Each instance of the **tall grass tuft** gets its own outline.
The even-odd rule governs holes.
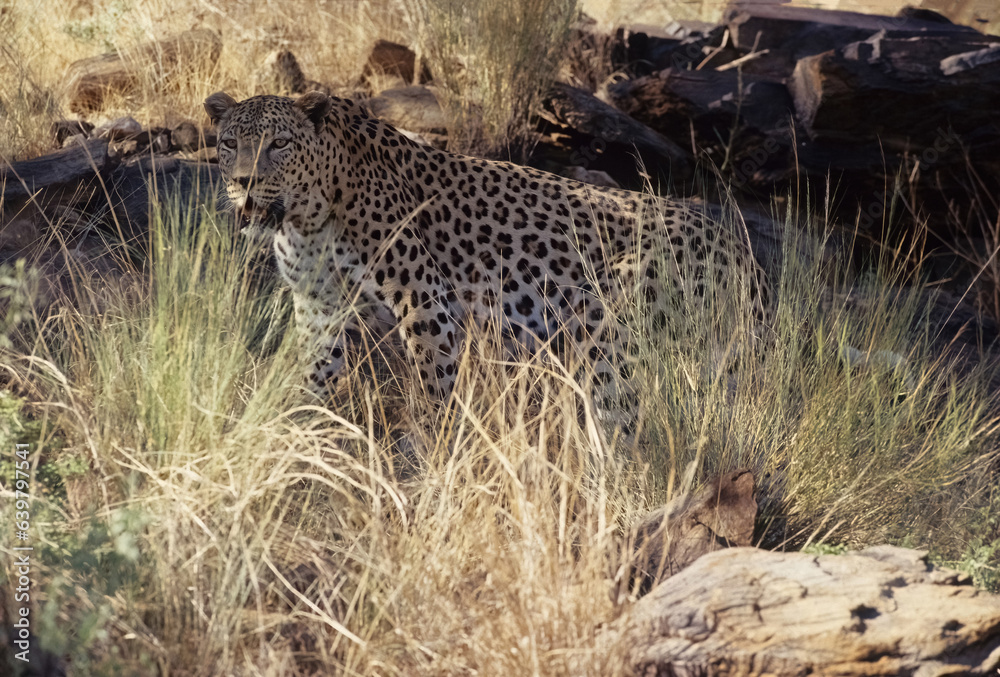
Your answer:
[[[19,15],[6,6],[0,14],[0,63],[4,64],[0,79],[0,164],[34,157],[46,151],[52,143],[51,125],[56,116],[56,107],[53,95],[43,84],[36,69],[32,68],[28,57],[34,46],[24,39],[26,29]]]
[[[569,40],[571,26],[578,16],[576,0],[487,0],[473,4],[454,0],[407,0],[404,4],[408,21],[417,36],[423,55],[427,60],[452,121],[449,131],[449,144],[452,151],[518,158],[528,149],[534,108],[557,74]]]

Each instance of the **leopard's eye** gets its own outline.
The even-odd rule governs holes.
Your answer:
[[[276,149],[281,149],[286,147],[289,143],[291,139],[285,138],[276,138],[272,143],[272,147]]]
[[[237,146],[236,140],[232,138],[228,138],[221,141],[222,146],[230,150],[235,150]]]

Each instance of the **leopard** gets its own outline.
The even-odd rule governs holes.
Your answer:
[[[678,310],[720,298],[735,299],[751,320],[745,329],[754,344],[773,318],[772,292],[745,230],[726,225],[686,200],[583,183],[528,166],[458,154],[421,143],[371,114],[361,103],[315,91],[294,98],[258,94],[239,102],[222,91],[207,97],[204,107],[217,131],[217,158],[226,194],[240,228],[260,230],[271,239],[280,276],[291,290],[305,385],[313,394],[329,394],[343,375],[357,327],[370,321],[397,333],[420,387],[428,397],[447,399],[455,387],[463,344],[472,325],[495,327],[506,349],[534,351],[556,343],[587,363],[594,387],[612,391],[605,402],[627,398],[635,371],[635,329],[622,320],[621,308],[639,300],[650,331],[680,331],[697,320]],[[345,314],[345,292],[355,289],[364,311]]]

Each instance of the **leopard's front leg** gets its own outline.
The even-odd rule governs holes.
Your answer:
[[[349,343],[348,333],[357,328],[358,319],[355,313],[346,315],[331,308],[306,294],[293,293],[296,326],[300,355],[305,373],[304,378],[306,387],[312,394],[325,399],[334,389],[344,370]]]

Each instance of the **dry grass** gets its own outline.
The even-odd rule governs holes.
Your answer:
[[[965,261],[974,273],[968,284],[966,293],[979,309],[1000,323],[1000,201],[971,164],[967,162],[966,190],[963,191],[968,198],[961,203],[953,198],[948,200],[949,216],[947,226],[959,234],[951,250]]]
[[[128,114],[146,125],[169,125],[185,118],[203,122],[202,100],[222,88],[238,99],[257,94],[266,56],[275,49],[292,50],[308,78],[331,85],[337,91],[351,96],[372,45],[378,39],[394,40],[421,50],[435,74],[443,101],[453,117],[450,143],[453,150],[519,157],[531,140],[529,114],[559,68],[571,26],[577,17],[575,0],[520,0],[516,3],[494,1],[471,4],[441,0],[402,2],[353,0],[244,3],[209,3],[186,0],[180,4],[151,0],[136,4],[125,0],[97,0],[86,10],[60,2],[44,0],[33,8],[15,6],[0,17],[4,28],[0,51],[14,75],[0,83],[2,126],[0,130],[0,158],[21,159],[46,151],[51,143],[51,122],[67,115],[64,73],[72,61],[112,51],[126,52],[137,45],[197,27],[214,30],[221,36],[223,48],[217,64],[205,59],[172,72],[156,61],[141,64],[140,86],[127,96],[109,99],[102,110],[89,116],[98,121]]]
[[[532,135],[533,124],[530,117],[541,97],[555,78],[569,41],[571,28],[578,17],[577,0],[487,0],[470,4],[461,0],[407,0],[405,4],[407,21],[418,38],[423,55],[427,58],[452,121],[449,131],[449,146],[453,151],[521,159]]]
[[[134,285],[109,284],[80,271],[75,291],[54,316],[39,318],[20,349],[4,353],[4,362],[46,430],[37,432],[44,500],[37,502],[39,579],[46,581],[39,632],[56,651],[72,658],[76,674],[165,671],[187,674],[620,674],[624,647],[599,649],[598,626],[622,611],[609,601],[609,582],[622,563],[621,537],[638,516],[715,472],[750,465],[762,480],[762,538],[789,547],[816,539],[857,545],[884,541],[932,546],[955,562],[993,543],[978,519],[990,509],[989,469],[998,449],[996,412],[986,390],[993,366],[958,379],[921,333],[921,302],[891,274],[849,281],[865,304],[823,304],[820,280],[837,276],[824,266],[789,265],[782,279],[778,332],[762,365],[750,363],[733,374],[711,371],[709,349],[651,336],[641,349],[651,371],[640,380],[647,425],[636,441],[610,444],[560,356],[510,361],[486,337],[473,337],[450,407],[414,398],[415,388],[390,345],[376,346],[331,409],[313,405],[298,391],[294,352],[283,336],[289,300],[257,267],[254,250],[232,237],[211,209],[170,203],[154,225],[149,266],[130,275]],[[883,369],[845,371],[840,353],[846,341],[868,350],[892,350],[906,356],[911,380]],[[641,329],[641,317],[624,309],[626,321]]]
[[[353,381],[355,421],[313,405],[296,405],[294,356],[285,342],[275,347],[272,323],[281,319],[287,298],[247,270],[248,249],[229,239],[211,215],[198,226],[175,211],[157,225],[150,278],[136,290],[100,300],[106,312],[82,314],[72,307],[94,308],[90,296],[108,294],[100,280],[80,279],[79,298],[39,326],[39,343],[31,354],[7,353],[17,379],[54,418],[66,441],[58,457],[78,459],[87,469],[69,492],[38,511],[51,516],[44,537],[50,623],[42,628],[78,667],[157,665],[192,674],[230,674],[233,670],[298,675],[313,666],[350,674],[563,673],[582,663],[594,674],[611,674],[615,656],[589,657],[594,619],[611,617],[604,577],[617,555],[613,536],[624,514],[645,507],[641,492],[625,493],[622,469],[606,449],[598,456],[576,416],[575,387],[527,363],[507,372],[468,365],[454,411],[441,413],[432,402],[414,404],[420,425],[393,422],[402,404],[390,381]],[[74,631],[82,616],[107,632],[99,637]],[[81,565],[95,551],[104,568]],[[65,513],[65,503],[82,504],[86,509]]]
[[[382,38],[407,42],[409,38],[400,14],[389,1],[368,2],[364,0],[218,3],[184,0],[180,3],[158,1],[100,0],[84,4],[42,0],[35,4],[22,3],[4,7],[0,22],[0,159],[25,159],[51,148],[51,122],[62,117],[74,117],[66,107],[64,86],[67,67],[75,60],[114,51],[125,52],[140,44],[196,28],[209,28],[221,35],[223,47],[218,63],[190,63],[183,71],[164,81],[162,64],[145,63],[139,90],[126,98],[111,102],[102,110],[90,116],[95,121],[130,114],[143,124],[163,125],[186,119],[205,121],[201,103],[212,92],[225,89],[238,98],[253,95],[265,57],[274,49],[291,49],[308,77],[349,91],[355,83],[375,39]]]
[[[843,262],[807,263],[791,238],[780,284],[778,322],[762,362],[746,361],[734,372],[716,368],[711,342],[675,340],[650,333],[638,306],[621,308],[623,322],[638,336],[646,372],[636,378],[645,427],[634,442],[609,436],[559,354],[510,359],[486,336],[473,336],[449,406],[422,400],[391,344],[370,344],[336,401],[323,407],[299,393],[295,350],[285,337],[290,303],[249,244],[234,236],[212,206],[165,201],[153,222],[148,261],[116,261],[125,274],[105,279],[69,257],[71,285],[52,311],[24,322],[0,355],[6,379],[22,398],[0,397],[0,438],[30,439],[35,453],[38,633],[51,651],[70,658],[73,674],[621,675],[624,647],[601,643],[597,628],[623,611],[609,599],[609,582],[624,561],[620,539],[638,516],[717,472],[750,465],[760,480],[763,511],[759,535],[765,544],[792,548],[817,540],[858,545],[885,541],[932,547],[940,558],[978,568],[980,582],[995,576],[1000,539],[995,520],[998,418],[989,384],[998,377],[992,364],[959,373],[933,340],[916,277],[891,258],[863,278],[847,278]],[[0,90],[6,111],[0,151],[13,158],[44,145],[48,129],[17,91],[54,91],[68,61],[191,27],[191,22],[221,30],[225,49],[216,69],[191,72],[182,88],[164,87],[156,75],[121,110],[149,123],[170,115],[201,119],[200,99],[215,90],[252,95],[254,68],[273,47],[289,47],[314,79],[351,85],[375,36],[406,41],[406,21],[383,3],[130,4],[98,0],[87,13],[45,0],[37,15],[17,7],[5,16],[23,90]],[[482,43],[470,54],[497,69],[456,79],[483,112],[485,93],[549,33],[536,32],[505,56]],[[536,72],[496,101],[495,140],[515,139],[540,76]],[[847,369],[842,358],[848,344],[869,352],[891,351],[905,358],[905,368]],[[3,275],[0,288],[21,288],[23,276]],[[853,291],[853,297],[825,295],[826,284]],[[789,219],[789,234],[816,229]],[[68,23],[92,37],[69,40]],[[454,44],[472,49],[461,31]]]

